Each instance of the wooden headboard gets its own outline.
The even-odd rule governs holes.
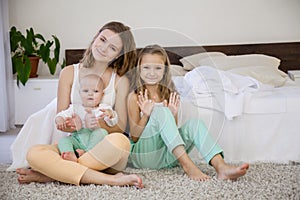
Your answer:
[[[281,63],[279,67],[282,71],[286,72],[289,70],[300,70],[300,42],[291,42],[287,43],[275,43],[253,44],[245,44],[225,45],[203,46],[185,46],[165,47],[170,59],[171,64],[183,65],[179,61],[182,57],[206,51],[209,52],[217,51],[225,53],[227,55],[255,54],[264,54],[276,57],[280,59]],[[85,50],[83,49],[65,49],[66,63],[68,65],[78,63],[82,56]],[[138,51],[141,49],[137,49]]]

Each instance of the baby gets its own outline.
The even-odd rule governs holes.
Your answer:
[[[60,152],[63,159],[77,162],[77,157],[81,156],[84,152],[89,150],[95,146],[98,143],[107,135],[107,131],[103,128],[99,128],[94,130],[85,128],[84,122],[85,116],[88,112],[94,114],[98,118],[104,117],[104,121],[105,121],[107,125],[112,127],[118,123],[118,118],[117,114],[110,105],[100,103],[102,99],[103,95],[104,84],[101,78],[93,73],[82,78],[80,82],[80,95],[82,104],[70,104],[69,108],[60,112],[56,115],[55,122],[58,130],[63,130],[67,124],[65,122],[66,118],[70,118],[74,113],[78,115],[81,120],[82,127],[79,131],[74,131],[71,136],[61,138],[59,141],[58,146]]]

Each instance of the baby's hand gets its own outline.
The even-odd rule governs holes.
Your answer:
[[[73,113],[72,116],[73,117],[66,118],[65,122],[68,128],[73,131],[77,131],[81,129],[82,127],[82,122],[80,118],[77,114]]]
[[[87,114],[85,116],[85,124],[86,128],[93,129],[99,128],[99,125],[98,118],[96,118],[95,114],[93,114],[90,110],[86,110],[87,112]]]

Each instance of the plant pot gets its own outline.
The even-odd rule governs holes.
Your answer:
[[[37,70],[38,70],[38,66],[40,58],[41,57],[34,56],[30,56],[29,58],[31,65],[31,67],[30,76],[28,77],[33,78],[38,77]]]

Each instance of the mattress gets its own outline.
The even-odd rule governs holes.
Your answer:
[[[237,115],[231,118],[227,117],[225,111],[214,107],[216,104],[211,96],[205,95],[201,96],[201,102],[198,97],[196,103],[194,98],[182,98],[179,121],[179,126],[183,125],[187,119],[196,118],[202,119],[206,124],[209,131],[224,151],[225,159],[228,162],[240,162],[242,161],[251,163],[258,162],[266,162],[287,163],[291,161],[300,162],[300,126],[298,125],[300,122],[300,86],[293,83],[288,80],[285,85],[277,88],[271,87],[265,87],[253,92],[246,92],[243,96],[243,102],[242,111]],[[194,160],[203,161],[201,155],[195,150],[190,154]],[[182,84],[182,78],[176,78],[175,85]]]

